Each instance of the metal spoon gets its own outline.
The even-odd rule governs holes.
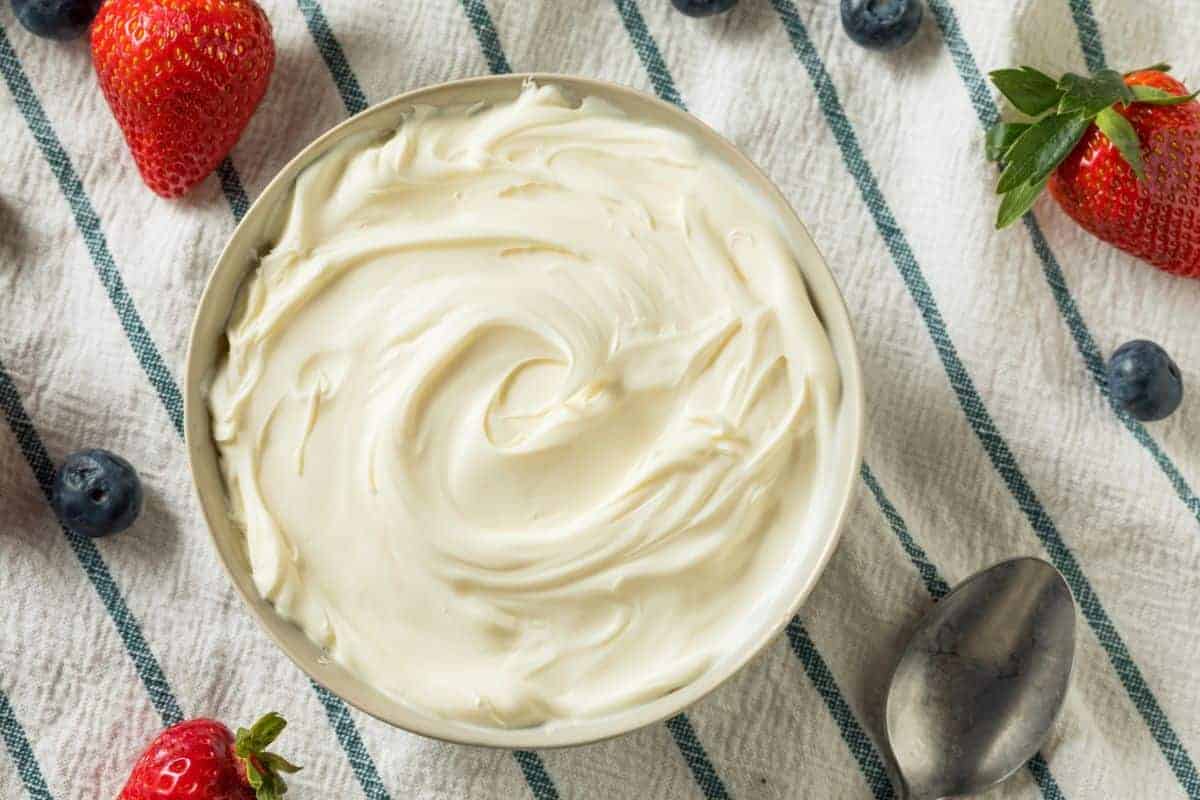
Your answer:
[[[1036,558],[1022,558],[1000,563],[965,580],[930,611],[911,640],[892,677],[885,716],[889,741],[910,800],[932,800],[979,793],[1009,777],[1031,758],[1048,735],[1065,699],[1073,666],[1076,616],[1072,595],[1063,577],[1049,564]]]

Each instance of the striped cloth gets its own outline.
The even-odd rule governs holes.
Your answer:
[[[1123,340],[1147,336],[1166,345],[1191,380],[1200,379],[1200,334],[1194,324],[1200,284],[1162,276],[1082,234],[1047,202],[1011,230],[992,232],[994,169],[981,158],[983,132],[1000,114],[985,71],[1023,61],[1054,70],[1140,66],[1165,58],[1200,80],[1195,0],[928,0],[927,22],[911,47],[889,56],[863,52],[841,33],[836,0],[743,0],[735,14],[709,21],[688,20],[656,0],[267,0],[280,54],[269,96],[219,173],[181,202],[162,201],[143,188],[91,74],[86,45],[35,40],[0,6],[0,371],[0,690],[0,798],[113,798],[137,749],[161,726],[195,714],[242,722],[276,708],[293,722],[281,744],[305,769],[292,781],[296,798],[892,798],[898,794],[880,750],[884,679],[910,626],[951,583],[1005,556],[1041,554],[1064,572],[1081,607],[1077,676],[1063,717],[1042,752],[993,798],[1200,798],[1200,680],[1200,452],[1200,398],[1189,398],[1175,418],[1148,429],[1110,406],[1102,378],[1103,356]],[[579,73],[633,85],[688,109],[735,141],[775,179],[811,229],[843,286],[857,326],[869,389],[867,455],[844,541],[812,598],[777,643],[715,695],[666,723],[599,745],[555,752],[507,752],[449,746],[389,729],[307,681],[250,622],[217,565],[186,475],[179,386],[188,324],[210,266],[251,199],[294,152],[347,115],[407,89],[463,76],[513,70]],[[81,446],[106,446],[135,461],[149,487],[146,512],[135,532],[95,543],[60,529],[45,503],[53,462]]]

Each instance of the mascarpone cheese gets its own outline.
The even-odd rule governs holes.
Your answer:
[[[774,595],[822,492],[839,392],[837,368],[823,327],[811,307],[790,245],[768,203],[699,141],[673,129],[640,121],[596,97],[573,102],[554,86],[528,86],[515,101],[491,106],[412,109],[398,129],[346,140],[301,175],[283,213],[282,233],[244,287],[228,328],[229,353],[215,374],[209,401],[233,518],[243,530],[256,589],[334,658],[380,691],[429,714],[491,726],[558,724],[630,708],[682,687],[740,651],[758,606]]]

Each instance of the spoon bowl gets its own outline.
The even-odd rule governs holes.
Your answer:
[[[1076,614],[1071,592],[1063,577],[1049,564],[1037,558],[1021,558],[1002,562],[965,580],[931,610],[912,638],[893,675],[887,701],[886,719],[889,741],[910,800],[931,800],[978,793],[1006,779],[1033,757],[1056,721],[1067,694],[1074,659]]]

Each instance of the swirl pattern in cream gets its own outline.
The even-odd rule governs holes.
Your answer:
[[[640,121],[593,97],[574,103],[554,86],[529,86],[511,103],[473,108],[414,108],[397,131],[345,141],[298,178],[279,239],[246,284],[228,329],[229,353],[214,377],[210,404],[233,516],[244,530],[256,588],[333,657],[380,690],[429,714],[491,726],[561,724],[638,705],[685,685],[737,651],[750,617],[805,529],[838,399],[838,374],[824,330],[810,306],[794,255],[767,204],[699,142],[675,130]]]

